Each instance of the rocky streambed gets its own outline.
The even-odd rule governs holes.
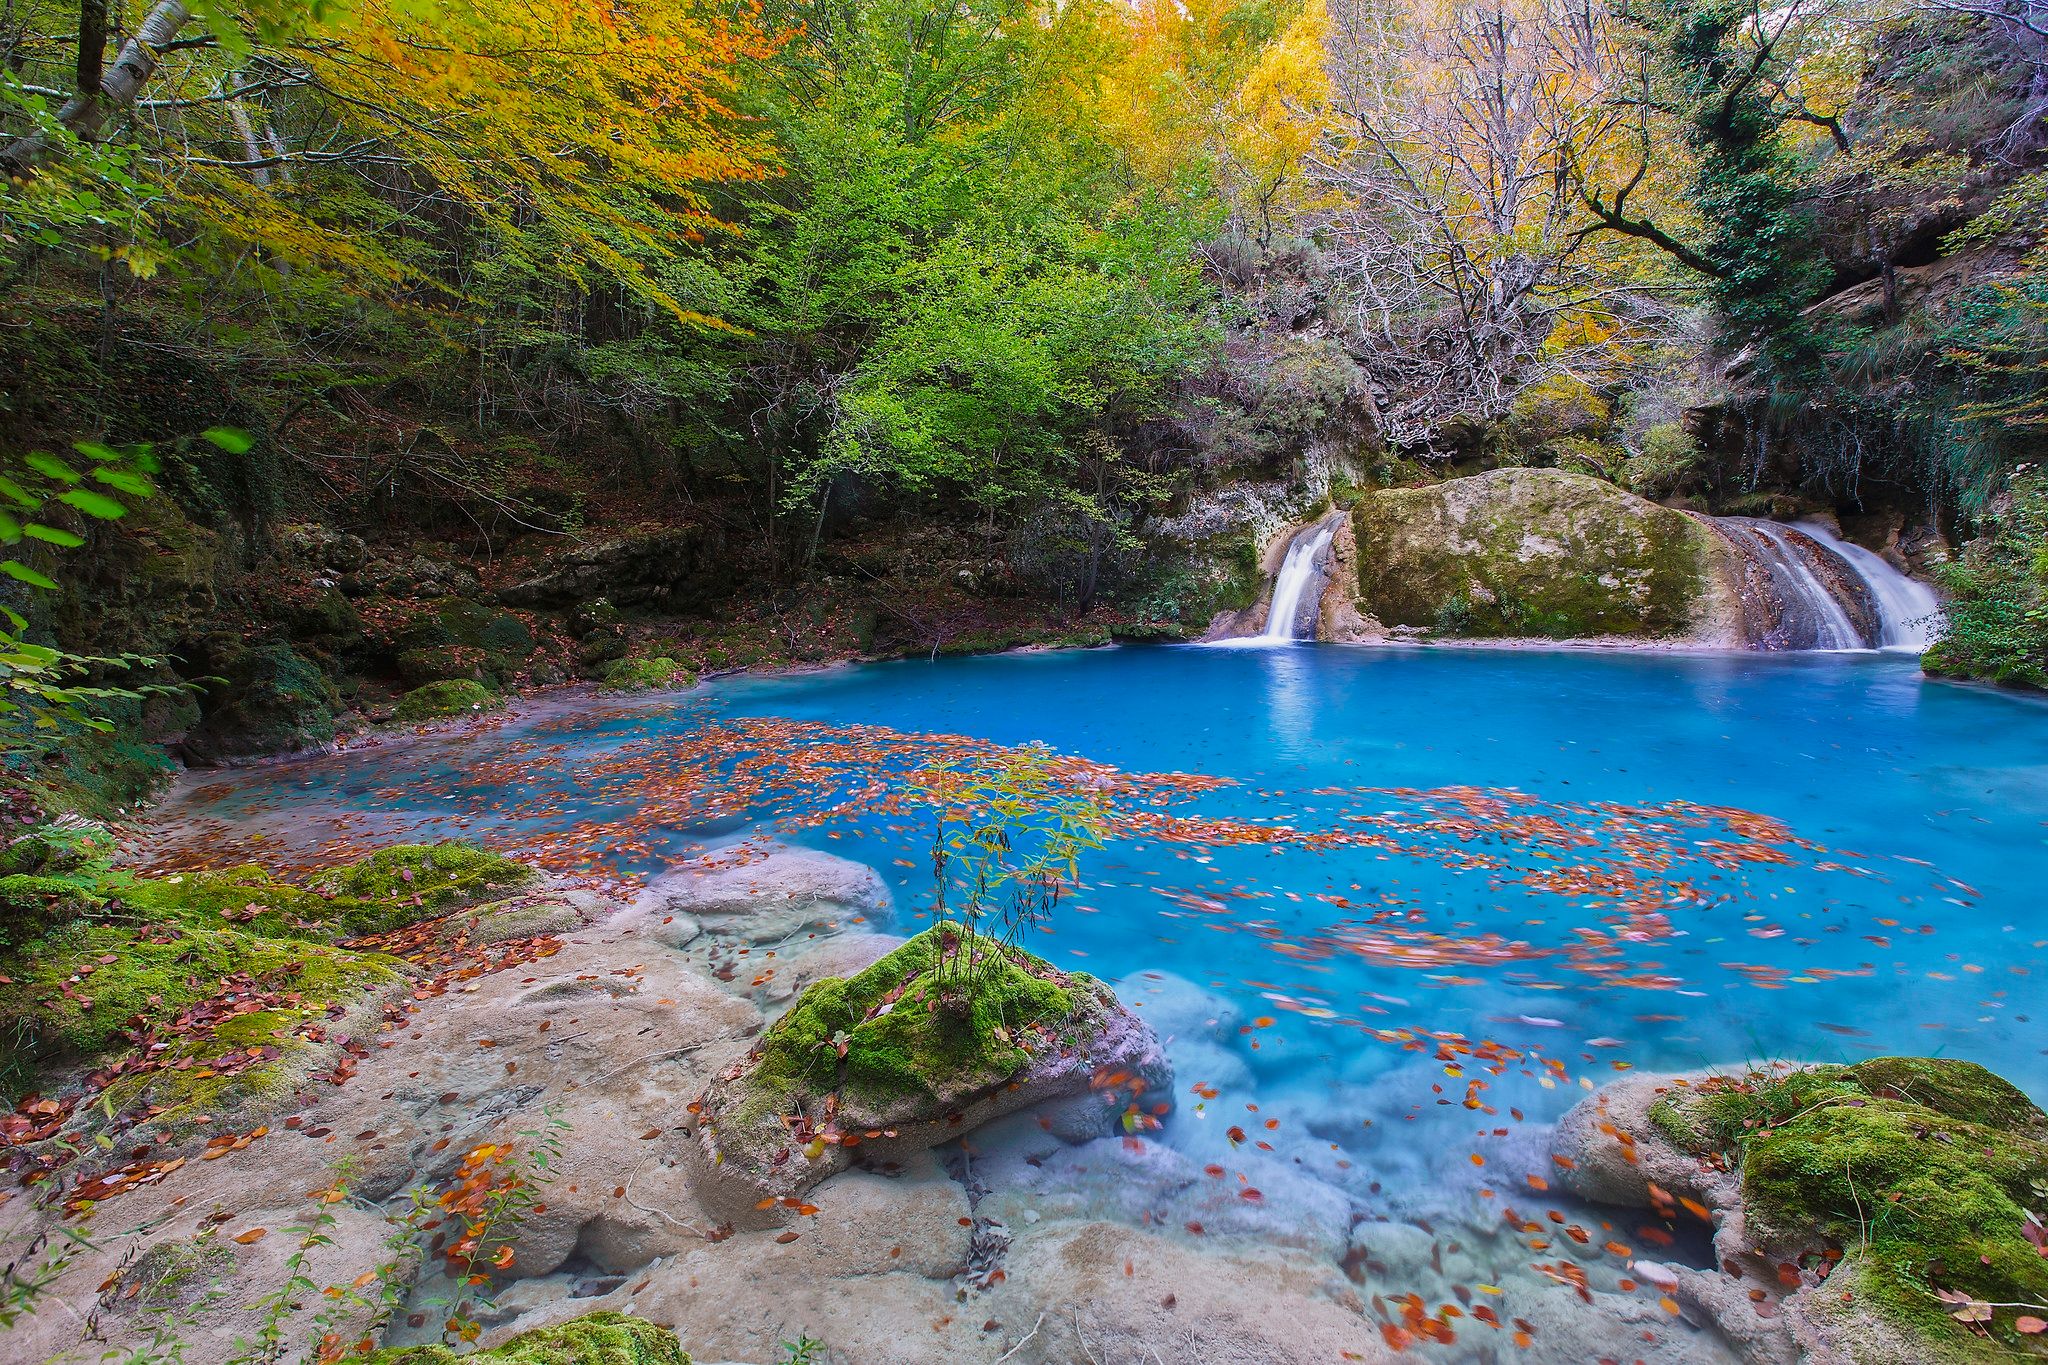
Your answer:
[[[1442,1203],[1394,1191],[1372,1212],[1311,1177],[1268,1171],[1261,1190],[1152,1137],[1161,1123],[1203,1122],[1207,1079],[1170,1077],[1161,1039],[1201,1066],[1227,1066],[1214,1039],[1240,1028],[1229,1007],[1162,978],[1126,1004],[1102,984],[1008,956],[995,1064],[962,1067],[923,1053],[931,936],[905,943],[884,932],[889,894],[870,868],[819,853],[778,847],[762,856],[677,869],[628,901],[526,881],[509,896],[490,878],[436,892],[437,873],[418,873],[424,919],[376,942],[393,971],[330,1004],[293,992],[270,1008],[301,1011],[319,1045],[281,1076],[180,1102],[167,1090],[115,1128],[86,1103],[14,1142],[16,1165],[54,1168],[0,1208],[16,1263],[48,1272],[40,1307],[6,1337],[22,1359],[82,1359],[179,1342],[188,1361],[348,1353],[358,1341],[492,1345],[555,1329],[635,1344],[633,1319],[667,1327],[695,1360],[782,1361],[807,1335],[838,1361],[1329,1361],[1434,1352],[1446,1358],[1729,1360],[1742,1345],[1691,1305],[1674,1312],[1628,1286],[1598,1244],[1527,1256],[1518,1219],[1476,1192],[1456,1225],[1400,1208]],[[253,883],[226,898],[302,916],[318,908]]]

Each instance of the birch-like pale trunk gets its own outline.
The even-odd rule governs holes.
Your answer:
[[[161,49],[170,44],[193,15],[181,0],[158,0],[103,74],[97,92],[78,92],[60,108],[55,121],[79,141],[89,142],[95,139],[112,114],[131,106],[159,66]],[[17,138],[0,153],[0,173],[10,177],[27,177],[58,148],[60,140],[45,129]]]

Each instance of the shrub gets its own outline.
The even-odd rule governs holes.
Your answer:
[[[1621,482],[1637,495],[1656,500],[1671,496],[1699,466],[1704,454],[1697,441],[1675,421],[1650,427],[1645,433],[1641,452],[1629,458],[1623,467]]]
[[[1984,534],[1970,543],[1956,561],[1940,567],[1937,578],[1948,594],[1946,635],[1925,655],[1924,666],[1932,673],[2048,689],[2048,472],[2024,467],[2010,481],[2008,494],[1984,520]]]

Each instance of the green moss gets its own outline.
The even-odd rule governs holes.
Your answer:
[[[427,683],[405,694],[397,703],[396,718],[402,723],[416,723],[443,717],[491,710],[503,706],[503,700],[490,692],[478,682],[466,677]]]
[[[302,1047],[294,1032],[300,1022],[320,1017],[329,1006],[397,986],[406,978],[402,964],[380,954],[359,953],[302,941],[264,937],[235,928],[159,924],[145,937],[130,923],[83,921],[61,927],[6,964],[16,984],[0,1007],[0,1091],[20,1093],[51,1063],[93,1060],[123,1050],[139,1031],[164,1029],[191,1007],[231,989],[243,993],[276,992],[286,998],[284,1005],[242,1016],[176,1044],[179,1056],[203,1062],[233,1049],[274,1044],[287,1054]],[[195,1100],[214,1104],[230,1083],[246,1088],[263,1084],[262,1076],[211,1077],[198,1067],[128,1081],[109,1093],[118,1108],[161,1082],[192,1093],[152,1101],[179,1108]]]
[[[233,1274],[236,1262],[230,1249],[211,1235],[188,1239],[172,1239],[155,1244],[119,1273],[115,1299],[126,1302],[132,1288],[134,1304],[146,1310],[184,1306]]]
[[[628,691],[691,686],[696,679],[688,667],[671,657],[656,656],[622,659],[612,664],[603,672],[602,687],[609,691]]]
[[[338,700],[331,682],[317,666],[283,643],[235,649],[226,653],[218,667],[220,681],[210,684],[204,700],[205,720],[184,740],[187,751],[203,761],[215,762],[311,747],[331,741],[335,734],[334,711]]]
[[[2048,1203],[2048,1118],[2012,1086],[1975,1064],[1937,1059],[1888,1057],[1846,1066],[1766,1073],[1670,1093],[1651,1109],[1651,1119],[1663,1133],[1694,1152],[1718,1150],[1739,1160],[1745,1216],[1759,1244],[1792,1251],[1821,1242],[1854,1254],[1853,1287],[1887,1319],[1923,1339],[1930,1359],[2009,1359],[2013,1349],[2044,1354],[2041,1343],[2012,1331],[2009,1309],[1994,1318],[1989,1339],[1968,1334],[1936,1299],[1937,1290],[1959,1291],[1993,1303],[2048,1304],[2048,1261],[2024,1234],[2028,1211]]]
[[[22,874],[0,877],[0,951],[26,946],[56,926],[78,918],[103,904],[87,883],[72,878]]]
[[[503,897],[533,884],[536,875],[522,864],[480,849],[448,843],[394,846],[298,886],[254,865],[167,877],[138,877],[97,867],[72,878],[0,877],[0,898],[11,888],[26,908],[1,924],[31,925],[29,909],[43,916],[17,938],[0,937],[0,972],[16,984],[0,998],[0,1094],[15,1095],[34,1086],[53,1064],[92,1061],[120,1052],[143,1030],[179,1035],[177,1056],[201,1063],[236,1048],[276,1046],[279,1057],[231,1077],[207,1076],[203,1065],[119,1083],[109,1094],[117,1104],[147,1100],[173,1109],[202,1108],[288,1081],[307,1050],[298,1027],[329,1010],[396,987],[406,978],[404,964],[382,954],[334,946],[332,942],[390,929]],[[170,1027],[183,1011],[227,994],[247,999],[277,993],[263,1008],[223,1019],[211,1017],[186,1034]]]
[[[310,884],[313,891],[333,898],[329,905],[341,926],[353,935],[380,932],[457,908],[500,897],[533,884],[538,876],[526,865],[490,851],[451,841],[428,845],[396,845],[378,851],[353,864],[316,876]]]
[[[616,1313],[601,1313],[521,1334],[496,1348],[459,1355],[441,1344],[380,1350],[367,1358],[367,1365],[494,1365],[692,1365],[673,1331],[633,1317]]]
[[[1059,1029],[1074,1017],[1080,1004],[1075,982],[1026,952],[982,939],[973,991],[942,991],[938,975],[942,937],[955,931],[938,928],[926,931],[851,978],[830,978],[813,984],[767,1033],[756,1050],[748,1109],[780,1104],[799,1093],[837,1090],[884,1109],[904,1100],[932,1100],[998,1084],[1029,1062],[1022,1040],[1032,1028]]]
[[[402,679],[419,687],[431,682],[463,679],[501,686],[511,682],[536,645],[534,635],[523,619],[510,612],[459,599],[444,601],[427,614],[413,620],[398,634],[396,664]]]

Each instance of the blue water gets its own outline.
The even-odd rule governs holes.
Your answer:
[[[1173,814],[1296,830],[1275,847],[1130,835],[1093,854],[1035,948],[1060,965],[1119,982],[1126,1000],[1159,1010],[1178,1066],[1177,1111],[1154,1140],[1204,1160],[1288,1162],[1369,1209],[1396,1174],[1421,1184],[1506,1178],[1542,1159],[1503,1135],[1510,1107],[1533,1126],[1623,1069],[1912,1053],[1972,1058],[2047,1097],[2048,705],[1924,680],[1899,656],[1756,656],[1303,646],[1260,650],[1155,647],[885,664],[780,678],[730,679],[679,697],[536,712],[501,726],[189,782],[164,810],[171,842],[192,857],[315,855],[398,835],[484,837],[581,871],[638,875],[765,830],[875,865],[893,882],[898,930],[914,932],[931,900],[928,812],[778,785],[779,760],[755,767],[745,801],[723,798],[718,782],[760,737],[737,722],[781,717],[792,751],[811,750],[851,725],[1043,745],[1130,773],[1203,774],[1232,785],[1162,797]],[[912,759],[869,731],[853,776],[889,790]],[[1284,1117],[1270,1156],[1222,1139],[1248,1113]],[[1468,1154],[1504,1157],[1476,1176]]]

